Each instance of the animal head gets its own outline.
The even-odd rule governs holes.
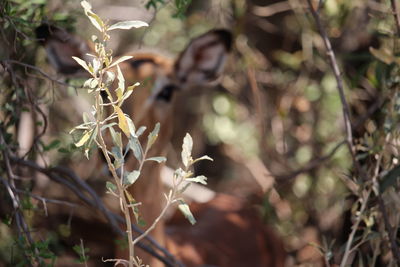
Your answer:
[[[172,127],[165,125],[172,125],[172,110],[176,92],[188,90],[192,88],[202,88],[216,82],[221,75],[232,45],[232,36],[229,31],[220,29],[210,31],[191,40],[181,54],[174,61],[161,55],[138,52],[130,53],[134,57],[120,64],[127,86],[140,81],[141,86],[135,89],[133,95],[123,105],[124,112],[133,117],[136,124],[153,128],[155,123],[160,122],[162,126],[160,136],[165,141],[159,140],[160,146],[165,145],[172,135]],[[87,54],[93,50],[91,46],[80,38],[69,33],[59,27],[43,24],[35,30],[40,43],[45,47],[50,64],[60,73],[69,76],[90,76],[71,58],[73,56],[88,60]]]

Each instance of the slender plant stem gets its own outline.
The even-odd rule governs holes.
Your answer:
[[[341,262],[340,267],[345,267],[349,257],[352,251],[351,248],[355,235],[359,225],[362,220],[362,215],[367,206],[367,205],[372,189],[370,188],[367,192],[367,193],[364,199],[361,199],[362,203],[360,208],[358,212],[358,216],[356,221],[353,225],[352,231],[350,234],[346,244],[345,251],[344,255]]]
[[[129,213],[129,208],[127,204],[123,187],[121,183],[121,179],[116,172],[115,168],[108,154],[105,142],[101,132],[101,117],[100,119],[101,113],[99,112],[100,104],[100,97],[101,97],[99,92],[97,92],[96,97],[97,123],[99,143],[100,143],[100,147],[105,158],[109,169],[114,179],[117,186],[118,194],[120,198],[122,203],[122,207],[125,218],[128,238],[129,250],[129,267],[133,267],[134,255],[132,235],[132,230],[131,219]]]
[[[391,0],[391,5],[393,16],[394,16],[395,22],[396,27],[398,36],[400,36],[400,20],[399,15],[397,9],[397,5],[396,0]]]
[[[330,60],[330,64],[333,71],[334,76],[337,83],[337,87],[341,101],[344,121],[346,134],[346,142],[352,157],[353,162],[356,168],[359,173],[361,169],[356,158],[356,151],[353,140],[351,120],[350,119],[350,109],[346,99],[344,91],[343,80],[336,58],[334,51],[333,51],[331,43],[318,13],[314,8],[311,2],[311,0],[307,0],[311,13],[315,21],[324,44],[327,51],[327,54]]]
[[[134,245],[140,241],[150,233],[155,227],[164,215],[168,209],[170,205],[174,202],[175,192],[174,188],[171,193],[168,197],[167,202],[163,209],[159,215],[153,222],[151,226],[143,233],[139,236],[133,241],[133,245]]]

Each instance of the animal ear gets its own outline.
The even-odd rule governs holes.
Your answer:
[[[51,65],[60,73],[68,75],[77,75],[85,73],[82,67],[71,57],[74,56],[83,59],[87,59],[87,55],[91,50],[88,44],[77,37],[60,28],[53,25],[43,24],[34,30],[39,43],[45,47],[48,59]]]
[[[192,40],[187,47],[181,54],[175,63],[174,68],[176,77],[180,83],[188,86],[199,85],[203,85],[216,80],[222,73],[227,57],[232,45],[232,35],[228,30],[213,30],[198,37]]]

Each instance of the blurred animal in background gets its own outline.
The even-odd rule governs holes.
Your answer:
[[[200,189],[211,196],[202,203],[193,202],[190,207],[198,223],[192,227],[181,214],[174,214],[168,221],[162,220],[151,233],[155,240],[164,246],[186,266],[200,266],[241,267],[245,266],[260,267],[277,267],[284,266],[285,258],[285,250],[281,240],[272,228],[264,224],[259,215],[246,201],[233,196],[211,192],[206,189]],[[131,54],[133,58],[120,64],[126,83],[130,85],[140,81],[141,86],[135,89],[134,93],[123,105],[123,111],[133,118],[135,125],[152,129],[158,121],[161,125],[158,141],[150,150],[148,156],[166,155],[170,140],[174,133],[173,128],[176,109],[184,99],[178,97],[183,92],[193,90],[204,90],[217,82],[223,71],[232,43],[232,36],[230,31],[219,29],[210,31],[192,40],[175,61],[157,54],[136,52]],[[49,62],[58,72],[67,76],[85,76],[85,71],[72,59],[72,55],[87,60],[92,46],[62,29],[52,25],[44,24],[36,29],[37,37],[45,48]],[[161,180],[168,179],[165,165],[152,162],[144,164],[140,179],[129,188],[130,193],[141,203],[141,215],[146,222],[153,222],[163,209],[165,186]],[[160,262],[143,252],[138,250],[138,256],[151,266],[163,266]],[[129,171],[137,169],[137,162],[132,156],[125,162],[125,168]],[[127,258],[127,252],[116,249],[116,257]]]

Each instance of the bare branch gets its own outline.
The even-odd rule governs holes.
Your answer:
[[[312,5],[311,0],[307,0],[311,13],[314,18],[320,34],[326,48],[328,56],[330,60],[330,64],[334,74],[337,83],[337,87],[342,105],[343,116],[344,120],[346,135],[346,141],[354,163],[357,170],[360,171],[361,169],[356,158],[356,151],[353,140],[351,120],[350,119],[350,109],[346,99],[344,91],[343,80],[341,74],[331,43],[327,34],[324,28],[319,15]]]
[[[396,27],[398,36],[400,36],[400,20],[399,15],[397,9],[397,5],[396,0],[391,0],[391,5],[393,16],[394,16],[395,22]]]

